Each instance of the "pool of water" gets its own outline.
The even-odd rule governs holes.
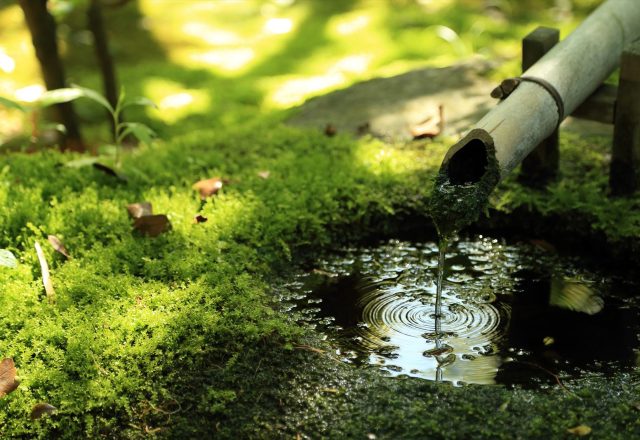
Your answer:
[[[435,301],[438,249],[435,243],[413,243],[394,240],[375,247],[343,249],[318,262],[313,270],[296,274],[280,288],[282,302],[298,319],[314,326],[327,337],[342,361],[364,366],[378,366],[385,374],[414,376],[431,380],[464,383],[544,386],[586,374],[611,374],[635,367],[638,362],[640,323],[639,284],[633,280],[585,270],[579,259],[558,256],[549,244],[543,242],[508,244],[495,239],[480,236],[473,239],[454,242],[447,252],[440,331],[436,331]]]

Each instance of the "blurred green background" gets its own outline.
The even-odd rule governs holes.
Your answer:
[[[502,67],[493,75],[514,74],[519,70],[520,39],[538,25],[558,26],[565,37],[601,0],[245,0],[241,1],[171,0],[112,1],[104,1],[104,14],[119,79],[129,95],[144,95],[157,102],[159,110],[140,110],[132,118],[143,118],[164,137],[203,127],[238,124],[251,118],[296,106],[308,98],[373,77],[395,75],[420,66],[443,66],[476,56],[498,61]],[[16,1],[4,0],[0,2],[0,96],[27,102],[36,99],[44,89],[22,13]],[[86,25],[87,0],[49,0],[49,7],[58,22],[59,44],[69,82],[102,90],[92,45],[92,36]],[[104,112],[92,103],[80,100],[76,105],[88,141],[107,138]],[[24,134],[28,129],[28,117],[0,107],[0,144]]]

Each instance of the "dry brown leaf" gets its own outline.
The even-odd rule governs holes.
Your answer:
[[[313,270],[312,268],[312,273],[326,277],[333,277],[334,275],[333,273],[320,269],[314,268]]]
[[[116,178],[119,180],[126,182],[127,178],[123,175],[118,173],[113,169],[107,166],[96,162],[92,164],[94,168],[106,174]]]
[[[163,214],[156,215],[149,215],[140,217],[134,220],[133,229],[146,236],[155,237],[171,229],[171,224],[167,216]]]
[[[356,129],[356,133],[358,136],[362,136],[369,133],[371,128],[369,122],[365,122],[357,127]]]
[[[13,359],[9,358],[4,358],[0,364],[0,398],[12,392],[19,386],[19,382],[15,379],[17,372],[14,363]]]
[[[258,172],[258,176],[263,179],[268,179],[270,176],[270,171],[266,170]]]
[[[317,348],[306,345],[295,345],[294,348],[299,349],[305,350],[313,352],[320,354],[324,354],[325,352],[326,351]]]
[[[67,259],[71,259],[71,257],[69,253],[64,245],[60,239],[54,235],[48,235],[48,240],[51,245],[54,249],[55,250],[66,257]]]
[[[325,126],[324,133],[326,136],[331,137],[335,136],[337,133],[337,129],[334,124],[329,123]]]
[[[439,105],[437,115],[432,115],[426,118],[421,122],[412,127],[410,130],[411,136],[415,139],[433,138],[441,134],[444,129],[444,113],[443,106]]]
[[[194,223],[198,224],[207,222],[208,220],[208,218],[200,214],[194,216]]]
[[[49,267],[44,253],[39,243],[35,242],[35,246],[38,258],[41,268],[42,278],[45,291],[48,299],[51,304],[55,301],[55,292],[50,276]]]
[[[320,390],[323,392],[337,394],[341,393],[340,392],[340,390],[336,388],[324,388]]]
[[[223,186],[224,182],[222,178],[218,177],[213,178],[201,180],[195,183],[192,187],[199,192],[201,199],[204,200],[208,197],[215,195]]]
[[[143,216],[148,216],[153,215],[153,211],[151,202],[143,202],[135,203],[127,205],[127,210],[131,218],[135,219],[139,218]]]
[[[580,437],[586,436],[592,433],[592,428],[586,425],[579,425],[573,428],[567,429],[567,433]]]
[[[45,403],[39,403],[34,405],[31,412],[31,420],[35,420],[39,419],[45,415],[50,415],[56,412],[57,408],[51,404]]]
[[[542,239],[532,239],[528,241],[534,246],[539,249],[549,252],[554,253],[558,252],[557,251],[554,245],[547,241]]]

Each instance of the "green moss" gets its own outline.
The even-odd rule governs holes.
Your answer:
[[[16,269],[0,268],[0,356],[14,357],[22,383],[19,390],[0,400],[1,436],[142,438],[149,430],[167,438],[191,438],[215,434],[221,438],[294,436],[299,432],[310,437],[347,438],[371,432],[382,438],[448,437],[512,438],[514,431],[524,436],[557,437],[571,424],[588,423],[606,438],[638,434],[631,408],[639,381],[630,376],[612,384],[596,377],[590,383],[569,385],[583,398],[580,400],[558,389],[551,392],[511,391],[495,387],[469,387],[460,390],[410,379],[388,379],[375,372],[340,365],[328,355],[330,348],[278,310],[277,300],[270,290],[275,275],[307,260],[302,255],[319,255],[334,244],[378,235],[422,212],[422,227],[430,228],[425,216],[432,181],[447,146],[437,143],[391,146],[373,139],[328,138],[322,134],[256,122],[237,129],[194,132],[159,145],[132,151],[126,155],[123,172],[130,178],[122,183],[91,168],[70,168],[58,165],[75,157],[53,153],[1,157],[0,197],[6,209],[0,213],[0,247],[12,249],[21,263]],[[633,215],[634,199],[609,201],[606,197],[604,141],[586,147],[583,140],[563,134],[563,178],[546,193],[530,192],[508,181],[494,195],[495,206],[503,211],[530,203],[532,208],[546,212],[576,211],[593,214],[598,223],[593,223],[613,239],[636,234],[638,225],[630,220],[626,229],[619,229],[606,221],[616,215]],[[133,234],[125,205],[146,199],[173,222],[173,231],[152,239]],[[33,247],[34,240],[46,244],[46,234],[55,234],[63,240],[74,258],[70,261],[45,246],[57,297],[55,305],[47,304]],[[201,203],[190,185],[201,178],[219,175],[230,179],[218,195],[204,203],[201,213],[210,220],[203,224],[192,223]],[[39,421],[30,421],[30,408],[42,400],[59,407],[59,414]],[[323,354],[296,348],[307,345],[329,349]],[[257,175],[261,171],[270,171],[268,179]],[[508,410],[497,410],[508,400]]]
[[[560,178],[551,184],[543,191],[532,191],[518,184],[515,179],[515,174],[504,181],[492,196],[492,205],[502,212],[508,213],[523,208],[546,216],[557,215],[573,218],[573,222],[569,222],[563,227],[570,229],[575,225],[586,223],[591,230],[591,234],[604,234],[611,246],[632,245],[637,246],[637,238],[640,232],[640,216],[637,207],[640,202],[640,196],[613,198],[609,197],[608,182],[611,139],[599,137],[582,137],[574,133],[562,133],[560,149]]]
[[[279,352],[303,332],[274,309],[267,281],[304,249],[319,251],[335,242],[345,224],[358,224],[361,228],[350,232],[362,235],[374,229],[372,218],[387,216],[399,206],[410,209],[426,191],[420,183],[431,175],[412,172],[415,158],[423,155],[422,150],[393,148],[371,139],[358,142],[342,137],[330,139],[322,134],[256,124],[236,130],[191,134],[164,145],[134,151],[126,157],[123,172],[130,177],[127,184],[91,169],[59,166],[75,157],[56,153],[3,156],[0,195],[3,201],[1,247],[12,249],[20,261],[19,268],[0,270],[2,355],[14,358],[22,381],[19,390],[2,400],[1,434],[60,435],[66,438],[100,435],[134,437],[148,426],[169,429],[169,420],[184,417],[200,419],[191,429],[207,429],[234,406],[246,378],[235,370],[242,354],[264,344]],[[150,200],[156,213],[166,213],[173,224],[172,231],[154,239],[133,234],[125,205],[142,200]],[[39,266],[33,246],[35,240],[45,244],[48,233],[61,237],[74,259],[67,260],[45,245],[56,293],[56,304],[48,305],[39,280]],[[192,222],[201,205],[191,183],[215,174],[231,179],[218,195],[204,203],[201,213],[210,220],[200,225]],[[60,408],[57,416],[34,423],[27,418],[31,405],[43,400]],[[180,415],[166,415],[181,408],[190,408]],[[266,180],[257,174],[265,169],[271,173]],[[371,157],[386,157],[372,165]]]

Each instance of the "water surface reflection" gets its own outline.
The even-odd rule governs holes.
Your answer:
[[[480,238],[472,241],[461,241],[453,245],[447,255],[441,331],[436,332],[435,299],[435,282],[438,251],[435,243],[416,244],[395,241],[373,248],[344,250],[331,258],[320,262],[316,270],[301,275],[287,285],[285,297],[293,299],[295,309],[333,340],[345,361],[361,365],[378,365],[391,376],[401,374],[457,383],[491,384],[496,383],[532,385],[555,382],[555,375],[576,375],[585,370],[608,371],[635,364],[639,330],[637,301],[624,298],[634,287],[630,282],[617,286],[615,280],[582,271],[574,264],[529,245],[506,245],[493,239]]]

